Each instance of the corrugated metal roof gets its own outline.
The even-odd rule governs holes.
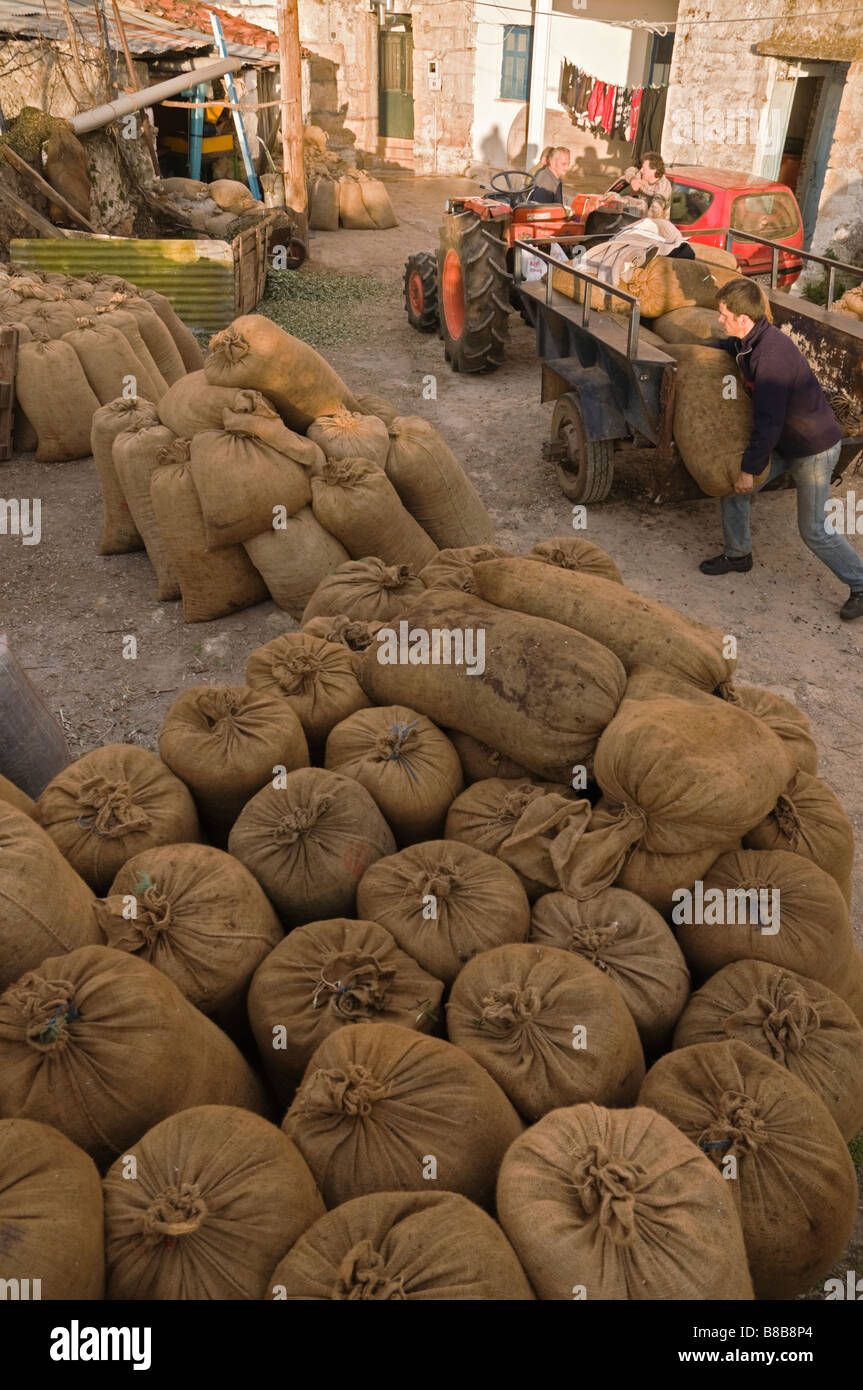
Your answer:
[[[37,238],[11,239],[10,258],[14,268],[58,272],[78,277],[93,272],[123,276],[141,288],[154,290],[168,298],[179,315],[191,328],[213,332],[225,327],[235,318],[235,283],[233,249],[229,243],[215,240],[137,239],[71,236],[60,240]]]
[[[217,53],[213,35],[192,24],[188,27],[173,22],[166,17],[147,13],[143,10],[121,5],[120,11],[130,51],[136,57]],[[46,0],[45,6],[36,6],[26,0],[0,0],[0,35],[22,39],[40,37],[63,42],[68,42],[68,31],[64,15],[55,0]],[[69,0],[76,29],[84,42],[98,46],[99,36],[94,5],[80,0]],[[270,66],[278,62],[277,54],[268,51],[268,46],[232,42],[227,42],[228,55],[242,58],[249,66]],[[122,43],[110,9],[107,13],[109,41],[116,52],[122,56]],[[193,7],[202,13],[204,7]]]

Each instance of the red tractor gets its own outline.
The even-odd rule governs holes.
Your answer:
[[[440,331],[447,359],[455,372],[491,371],[504,363],[510,310],[523,312],[520,293],[514,282],[515,259],[521,241],[549,243],[565,238],[596,235],[600,240],[642,215],[616,194],[624,187],[621,181],[605,194],[576,195],[570,207],[528,201],[534,179],[523,171],[507,170],[493,176],[488,194],[448,200],[437,254],[422,251],[407,260],[404,279],[406,308],[410,325],[422,332]],[[784,288],[795,280],[801,271],[802,222],[794,194],[785,186],[760,178],[712,169],[669,169],[674,187],[670,218],[690,240],[723,246],[721,229],[734,228],[779,241],[789,250],[779,252],[777,284]],[[741,273],[769,278],[772,251],[751,242],[734,242],[732,249],[739,260]]]

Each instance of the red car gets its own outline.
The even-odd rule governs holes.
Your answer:
[[[784,243],[790,249],[779,254],[777,284],[782,287],[792,284],[802,271],[802,261],[794,252],[803,246],[803,229],[800,211],[793,192],[785,185],[755,176],[717,169],[692,166],[671,166],[666,171],[674,186],[669,218],[689,240],[724,247],[724,236],[716,235],[711,229],[730,228]],[[769,281],[772,257],[771,249],[742,239],[733,241],[732,249],[742,273]],[[571,206],[580,222],[626,186],[620,179],[607,194],[576,195]]]

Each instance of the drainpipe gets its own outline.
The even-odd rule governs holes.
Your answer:
[[[242,60],[238,58],[221,58],[182,73],[144,90],[119,96],[116,100],[70,118],[70,123],[76,136],[100,129],[114,121],[142,108],[152,106],[193,86],[238,70],[242,67]]]
[[[525,168],[532,166],[536,161],[544,145],[544,139],[548,76],[548,68],[552,6],[552,0],[534,0],[534,17],[532,37],[528,117],[525,158]]]

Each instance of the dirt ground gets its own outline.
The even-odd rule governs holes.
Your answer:
[[[104,743],[123,740],[155,748],[160,721],[182,688],[193,683],[243,681],[247,657],[257,646],[296,625],[270,602],[215,623],[184,626],[178,604],[157,604],[150,565],[144,553],[103,559],[94,552],[100,524],[99,489],[92,461],[43,466],[27,456],[0,466],[0,491],[4,497],[41,497],[43,537],[39,546],[23,546],[18,538],[0,534],[0,621],[18,658],[62,722],[74,755]],[[796,535],[794,492],[781,492],[755,500],[756,566],[750,575],[708,579],[698,572],[698,560],[721,549],[718,502],[708,500],[657,507],[624,500],[590,506],[586,535],[615,556],[627,585],[738,637],[740,680],[765,685],[794,700],[810,717],[820,752],[821,774],[842,800],[859,836],[863,828],[863,622],[842,624],[837,611],[847,594]],[[363,331],[328,349],[327,356],[355,392],[382,393],[407,413],[422,414],[438,427],[474,479],[498,526],[501,543],[522,552],[544,538],[571,533],[571,510],[540,450],[550,428],[551,406],[539,402],[540,374],[531,330],[513,315],[508,363],[490,376],[461,377],[448,371],[438,337],[415,334],[407,325],[402,302],[402,267],[408,253],[434,248],[444,199],[474,187],[463,180],[401,176],[389,180],[400,225],[391,231],[319,233],[313,236],[308,267],[370,272],[381,277],[388,289],[366,305]],[[863,945],[863,855],[858,855],[854,884],[855,930]],[[859,1222],[853,1242],[837,1269],[863,1268],[863,1225]],[[125,634],[137,635],[137,660],[122,659]]]

